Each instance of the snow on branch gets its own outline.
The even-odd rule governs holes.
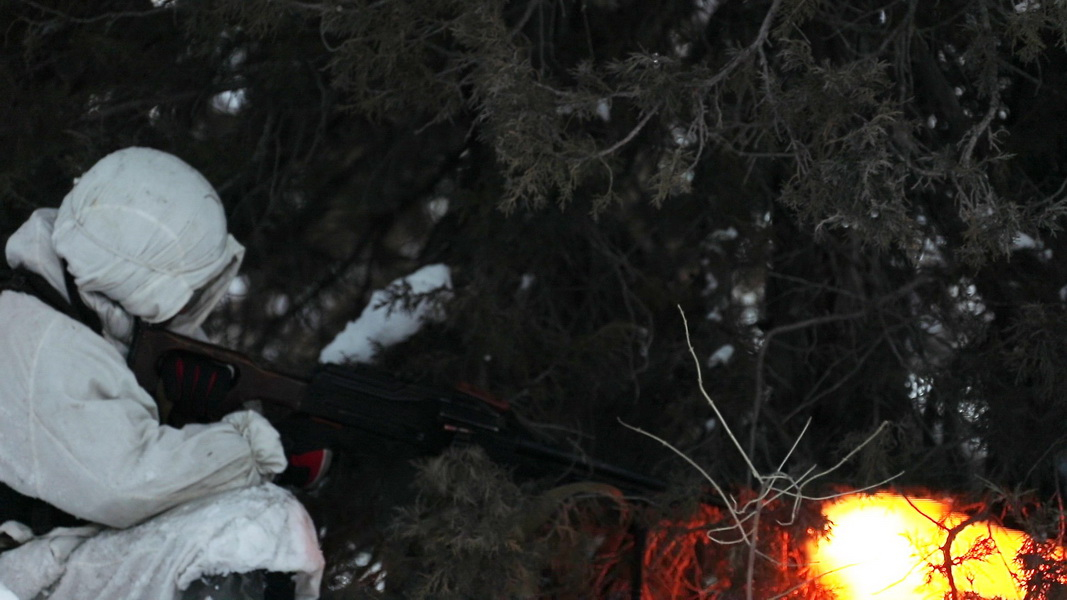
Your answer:
[[[443,316],[443,304],[451,295],[452,286],[450,269],[445,265],[438,264],[426,266],[407,276],[395,280],[383,289],[374,292],[370,301],[357,320],[350,323],[320,352],[319,363],[372,363],[380,349],[403,342],[419,331],[426,322],[439,322]]]

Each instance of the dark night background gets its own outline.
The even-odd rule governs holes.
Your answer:
[[[233,233],[246,247],[247,294],[218,312],[208,327],[218,341],[298,372],[312,368],[322,347],[363,310],[374,290],[426,264],[449,264],[455,289],[446,320],[382,354],[379,365],[434,386],[467,381],[505,398],[544,440],[671,481],[676,499],[698,484],[700,473],[658,442],[619,425],[620,420],[659,436],[724,483],[747,486],[747,469],[699,390],[685,320],[705,385],[757,468],[773,470],[811,419],[786,470],[833,465],[887,421],[885,429],[825,482],[859,488],[904,471],[893,483],[988,497],[1055,499],[1067,469],[1067,345],[1067,277],[1062,227],[1067,209],[1067,54],[1067,4],[1029,1],[607,0],[237,0],[8,0],[0,4],[0,238],[4,239],[37,207],[57,206],[77,175],[108,152],[134,144],[171,151],[202,171],[223,196]],[[355,549],[418,536],[394,527],[418,522],[396,474],[404,468],[349,456],[331,484],[307,503],[331,525],[323,542],[333,565],[326,597],[378,597],[359,585]],[[475,481],[504,504],[520,505],[529,490],[485,464]],[[480,597],[429,577],[406,597]]]

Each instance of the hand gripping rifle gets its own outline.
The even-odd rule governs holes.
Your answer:
[[[210,408],[205,420],[213,421],[252,402],[260,403],[264,415],[286,436],[291,436],[330,448],[380,456],[409,457],[436,455],[453,444],[473,444],[481,447],[493,461],[515,468],[519,474],[531,476],[557,475],[570,480],[593,480],[634,492],[660,491],[665,487],[662,481],[607,463],[568,452],[537,440],[504,402],[472,390],[435,388],[403,380],[384,372],[364,366],[319,365],[308,378],[287,375],[263,367],[241,353],[157,328],[140,327],[130,348],[129,363],[140,385],[154,395],[160,384],[159,365],[172,352],[189,354],[225,365],[234,371],[235,382],[223,401]]]

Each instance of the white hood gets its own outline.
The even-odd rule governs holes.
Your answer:
[[[11,266],[22,266],[42,274],[60,291],[65,290],[59,259],[66,260],[84,301],[102,317],[109,336],[120,341],[128,340],[133,315],[153,324],[175,318],[170,328],[187,333],[198,327],[221,298],[239,267],[245,250],[227,231],[224,209],[213,187],[197,170],[170,154],[147,148],[127,148],[104,157],[78,180],[57,211],[42,208],[8,241],[7,258]],[[207,287],[194,308],[178,315],[198,290]]]

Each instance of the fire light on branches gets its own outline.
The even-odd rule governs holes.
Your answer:
[[[845,496],[824,505],[823,512],[830,524],[829,532],[808,544],[812,575],[841,599],[932,600],[974,598],[997,598],[1012,600],[1035,597],[1027,594],[1029,576],[1036,568],[1025,559],[1033,558],[1036,545],[1025,533],[996,525],[990,520],[954,510],[951,502],[924,498],[914,498],[888,493],[870,495],[857,494]],[[1052,548],[1053,558],[1062,562],[1063,548]]]
[[[698,387],[749,471],[750,489],[732,490],[714,479],[706,469],[665,440],[636,427],[629,427],[658,441],[683,458],[703,476],[717,510],[703,513],[702,540],[688,535],[662,537],[652,531],[648,547],[660,553],[645,556],[645,570],[654,575],[645,579],[645,596],[660,598],[724,598],[740,592],[745,600],[825,598],[828,591],[835,600],[1046,600],[1067,597],[1067,556],[1061,544],[1064,537],[1062,526],[1057,542],[1034,540],[1023,532],[999,526],[983,506],[962,509],[954,502],[887,493],[867,494],[867,490],[884,488],[896,476],[862,489],[826,496],[810,491],[818,481],[834,473],[888,427],[883,424],[829,468],[811,466],[801,471],[786,469],[807,428],[807,423],[775,470],[760,471],[705,388],[698,358],[690,343],[690,350],[696,364]],[[829,527],[806,527],[799,521],[806,507],[819,507]],[[807,532],[808,540],[799,543],[796,528]],[[793,550],[799,546],[807,553],[798,560]]]

